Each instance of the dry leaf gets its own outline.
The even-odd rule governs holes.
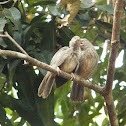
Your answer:
[[[68,3],[67,5],[67,9],[70,13],[70,16],[68,20],[68,23],[72,22],[76,15],[79,10],[81,2],[82,1],[78,0],[72,3]]]
[[[67,0],[69,1],[65,0],[61,0],[60,6],[65,5],[67,5],[67,9],[65,9],[71,13],[67,15],[61,20],[61,25],[64,26],[65,24],[65,26],[70,23],[72,22],[79,10],[81,2],[81,0]]]

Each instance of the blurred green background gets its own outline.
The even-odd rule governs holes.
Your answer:
[[[101,86],[106,83],[106,78],[109,54],[111,48],[110,43],[112,31],[113,11],[113,7],[112,0],[96,0],[92,2],[92,0],[84,0],[81,2],[77,0],[63,0],[59,1],[55,0],[19,0],[11,0],[9,3],[0,5],[0,33],[2,34],[6,31],[24,48],[29,55],[45,63],[49,64],[54,53],[63,46],[67,46],[71,38],[76,35],[80,36],[81,38],[85,37],[91,41],[95,47],[98,53],[100,58],[98,66],[91,80],[96,84]],[[37,96],[37,90],[39,85],[46,73],[46,71],[32,66],[25,66],[22,60],[11,57],[4,57],[0,57],[0,122],[1,126],[60,126],[105,126],[109,125],[109,122],[105,106],[103,97],[99,94],[89,89],[85,88],[85,101],[81,103],[74,103],[70,100],[69,95],[71,88],[71,82],[69,82],[62,87],[58,89],[54,86],[51,93],[47,99],[42,99]],[[120,44],[118,61],[116,67],[113,90],[113,95],[120,126],[124,126],[126,123],[126,71],[126,11],[125,2],[122,16],[121,27]],[[0,49],[7,49],[15,51],[20,51],[8,38],[0,38]]]

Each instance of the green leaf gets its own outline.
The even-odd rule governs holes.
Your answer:
[[[76,118],[71,118],[69,119],[64,121],[62,126],[80,126],[78,120],[77,122]]]
[[[114,9],[109,5],[96,5],[97,8],[103,11],[105,11],[109,13],[109,14],[113,14],[114,13]]]
[[[11,65],[10,63],[9,72],[9,81],[11,85],[13,83],[12,79],[13,81],[14,72],[15,74],[16,67],[20,62],[22,60],[18,59],[13,62],[12,63]]]
[[[6,48],[7,46],[5,42],[4,42],[2,38],[0,38],[0,46],[3,46],[1,47]]]
[[[20,45],[22,45],[21,41],[22,39],[22,34],[18,32],[14,32],[14,36],[13,37],[16,42]],[[19,49],[18,48],[18,50],[19,50]]]
[[[40,126],[50,126],[51,124],[55,126],[56,126],[56,123],[54,121],[54,101],[53,90],[47,99],[43,100],[43,99],[38,97],[37,94],[37,90],[40,83],[40,79],[38,79],[38,77],[35,73],[32,67],[21,66],[19,65],[16,70],[14,78],[14,83],[17,83],[17,87],[15,84],[15,89],[19,90],[18,91],[18,94],[19,100],[16,100],[16,104],[12,106],[16,107],[17,112],[26,120],[32,125]],[[24,72],[24,74],[21,73]]]
[[[98,5],[106,5],[107,3],[107,1],[103,0],[95,0],[95,4]]]
[[[36,60],[37,58],[38,60],[48,64],[50,64],[50,62],[52,58],[52,53],[48,51],[45,50],[40,53],[37,53],[35,56]],[[47,72],[46,70],[39,68],[38,68],[43,75],[45,76]]]
[[[5,8],[4,10],[6,18],[12,19],[10,20],[13,22],[18,20],[22,17],[21,16],[20,12],[17,8],[13,7],[8,9]]]
[[[2,106],[0,104],[0,124],[3,126],[12,126],[11,122],[10,121],[6,116],[6,113]]]
[[[35,6],[39,6],[37,5],[42,6],[51,4],[55,4],[55,2],[54,1],[44,0],[42,1],[34,2],[33,4],[28,7],[30,8]]]
[[[102,29],[109,31],[107,32],[112,32],[112,24],[105,22],[104,22],[100,20],[96,20],[96,22],[95,20],[96,24],[99,28],[104,28]]]
[[[20,20],[21,18],[21,13],[20,12],[17,8],[13,7],[8,9],[4,8],[4,10],[6,18],[10,19],[14,24],[19,31],[21,31],[21,24]]]
[[[7,22],[4,18],[0,18],[0,32],[3,32],[4,30],[5,25]]]
[[[3,94],[1,95],[0,96],[0,104],[1,104],[5,107],[7,107],[14,111],[15,109],[18,113],[18,114],[28,121],[32,124],[36,124],[36,125],[40,124],[39,117],[37,120],[36,117],[37,119],[36,115],[31,108],[31,105],[23,101],[14,99],[13,97]]]
[[[92,0],[83,0],[81,3],[80,7],[83,8],[89,8],[93,6],[94,4],[93,5]]]
[[[109,122],[108,118],[105,118],[102,123],[102,126],[109,126]]]
[[[5,65],[6,65],[7,61],[8,60],[4,60],[0,59],[0,76],[2,72]]]
[[[61,15],[61,14],[58,9],[58,7],[53,5],[49,5],[48,7],[51,14],[56,15],[54,16],[60,15]]]
[[[76,18],[79,22],[81,26],[82,27],[83,27],[87,28],[89,24],[90,20],[90,18],[88,12],[86,12],[86,13],[81,15],[77,15]]]
[[[67,45],[68,47],[69,43],[69,42],[74,35],[74,34],[68,27],[64,27],[60,29],[59,28],[59,32],[61,36],[61,40],[63,40],[59,43],[62,45]]]

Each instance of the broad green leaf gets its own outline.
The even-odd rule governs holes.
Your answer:
[[[11,65],[10,63],[9,74],[9,80],[10,84],[14,83],[12,82],[13,78],[16,68],[16,67],[21,61],[22,60],[18,59],[13,62],[12,63]]]
[[[7,108],[5,108],[6,113],[10,115],[11,115],[13,111],[11,109]]]
[[[107,3],[107,1],[103,0],[95,0],[95,4],[98,5],[106,5]]]
[[[109,126],[109,123],[108,118],[105,118],[102,123],[102,126]]]
[[[34,2],[33,4],[28,7],[30,7],[39,6],[37,5],[42,6],[51,4],[55,4],[55,2],[54,1],[44,0],[42,1]]]
[[[80,7],[83,8],[89,8],[93,6],[95,4],[91,2],[93,1],[91,0],[83,0],[81,3]]]
[[[5,8],[4,10],[6,18],[12,19],[10,20],[13,22],[19,20],[21,17],[21,15],[18,9],[14,7],[7,9]]]
[[[11,126],[12,126],[12,125],[9,119],[7,118],[6,113],[3,107],[0,105],[0,124],[3,126],[8,126],[6,125]]]
[[[6,48],[7,46],[5,42],[4,42],[2,38],[0,38],[0,46],[3,46],[1,47]]]
[[[75,18],[79,21],[80,25],[81,26],[85,28],[87,28],[89,24],[90,20],[90,18],[88,12],[87,12],[84,14],[75,16],[77,17]]]
[[[3,32],[4,30],[5,25],[7,22],[4,18],[0,18],[0,32]]]
[[[76,35],[82,37],[84,36],[84,32],[83,34],[84,29],[79,25],[79,21],[78,24],[78,25],[73,26],[71,29],[72,32]],[[78,31],[79,31],[79,32],[78,33]]]
[[[22,34],[18,32],[14,32],[14,36],[13,37],[16,42],[20,45],[22,46],[22,42],[21,44],[22,38]],[[19,50],[19,49],[18,48],[18,50]]]
[[[16,108],[18,113],[32,125],[36,125],[35,124],[39,126],[39,125],[46,126],[50,126],[51,124],[55,126],[57,124],[54,121],[54,107],[53,90],[52,92],[49,96],[48,99],[44,100],[43,99],[38,97],[37,94],[37,89],[40,83],[40,78],[38,82],[38,78],[37,76],[32,68],[33,67],[18,66],[18,68],[16,70],[14,78],[14,82],[17,82],[17,87],[15,84],[15,88],[18,90],[18,94],[19,100],[16,100],[17,104],[18,104],[18,108]],[[24,71],[25,71],[24,74],[20,74]],[[19,108],[21,107],[22,109]],[[31,116],[28,116],[29,115]]]
[[[54,6],[50,5],[48,7],[51,14],[55,15],[54,16],[60,15],[62,14],[58,11],[58,7],[53,5]]]
[[[19,31],[21,31],[21,22],[20,21],[21,17],[21,13],[20,12],[17,8],[14,7],[7,9],[5,7],[4,11],[6,18],[10,19],[14,24]]]
[[[35,56],[37,60],[38,58],[38,60],[48,64],[50,64],[50,62],[52,58],[52,53],[48,51],[44,50],[46,51],[42,51],[41,53],[37,53]],[[39,68],[38,68],[43,75],[45,76],[47,72],[46,70]]]
[[[105,11],[109,13],[109,14],[113,14],[114,13],[114,9],[109,5],[96,5],[97,8],[103,11]]]
[[[62,41],[60,42],[62,46],[63,45],[67,45],[68,47],[69,43],[69,42],[74,35],[74,34],[69,28],[65,27],[64,27],[60,29],[59,28],[59,32],[61,36]]]
[[[2,72],[5,65],[6,65],[7,62],[8,61],[0,58],[0,76]]]
[[[104,22],[100,20],[96,20],[96,25],[100,28],[102,28],[108,31],[108,32],[112,32],[112,24],[105,22]]]
[[[69,119],[62,123],[64,124],[61,126],[80,126],[79,123],[76,118],[71,118]]]

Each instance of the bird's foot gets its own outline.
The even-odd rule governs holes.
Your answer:
[[[75,78],[75,77],[74,73],[71,73],[71,79],[70,79],[72,82]]]

